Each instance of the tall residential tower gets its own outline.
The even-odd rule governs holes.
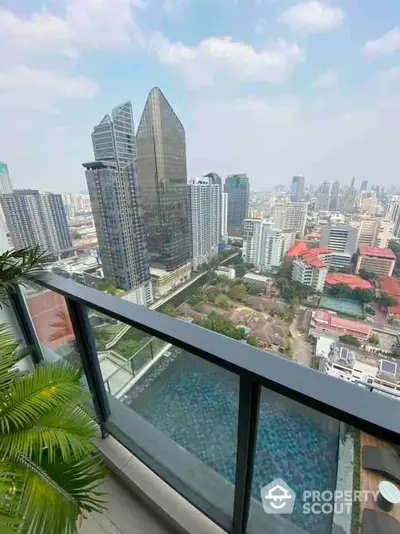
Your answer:
[[[144,228],[139,205],[136,160],[136,147],[132,107],[130,101],[125,103],[113,109],[111,115],[106,115],[92,133],[93,148],[96,162],[84,163],[88,188],[98,240],[99,250],[105,278],[113,282],[120,288],[131,290],[132,300],[141,305],[151,304],[153,296],[148,263]]]
[[[38,246],[43,250],[54,251],[61,251],[72,247],[72,243],[63,206],[61,195],[50,193],[40,194],[38,190],[15,190],[10,194],[6,194],[1,197],[1,203],[6,222],[13,244],[16,249]]]
[[[291,192],[290,197],[292,201],[303,201],[305,197],[305,177],[303,176],[294,176],[292,179]]]

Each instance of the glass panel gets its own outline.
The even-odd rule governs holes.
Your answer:
[[[64,358],[80,365],[80,357],[75,345],[75,338],[66,303],[65,298],[61,295],[53,291],[42,288],[37,285],[31,285],[27,288],[22,288],[35,330],[41,346],[44,359],[50,361],[55,361],[61,358]]]
[[[308,513],[304,509],[304,492],[311,491],[322,493],[335,491],[337,475],[339,471],[339,436],[341,428],[338,421],[269,390],[262,388],[253,483],[251,510],[248,532],[256,533],[279,532],[298,534],[331,534],[333,513]],[[293,511],[288,512],[293,499],[281,500],[271,500],[285,490],[295,492],[296,496]],[[342,453],[346,461],[349,446],[353,455],[352,445],[348,444]],[[268,506],[268,514],[263,510],[262,498]],[[280,511],[280,505],[287,506],[285,513]],[[352,490],[350,478],[350,486],[345,489]],[[342,431],[347,432],[343,427]]]
[[[236,461],[239,380],[237,376],[159,339],[151,337],[136,329],[120,325],[119,331],[113,333],[115,339],[106,341],[110,348],[99,351],[99,359],[111,410],[110,425],[116,427],[128,437],[132,451],[186,498],[227,530],[231,529]],[[99,340],[104,334],[95,331],[110,328],[103,325],[92,325],[95,338]]]

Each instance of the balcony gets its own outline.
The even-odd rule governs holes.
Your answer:
[[[82,365],[103,435],[98,445],[115,477],[149,506],[155,522],[162,518],[162,528],[183,532],[226,532],[236,534],[325,534],[362,532],[351,524],[362,519],[363,507],[372,509],[375,503],[353,503],[345,511],[309,514],[304,513],[306,492],[349,491],[356,489],[377,489],[379,478],[359,476],[356,467],[361,443],[374,442],[389,450],[400,440],[399,400],[334,378],[188,323],[158,313],[57,276],[50,276],[44,280],[33,282],[31,288],[17,292],[11,299],[16,320],[26,342],[32,348],[34,362],[64,358]],[[265,514],[260,490],[276,479],[282,479],[297,495],[291,515]],[[138,532],[158,532],[157,528],[138,525]],[[132,521],[146,521],[138,514]]]

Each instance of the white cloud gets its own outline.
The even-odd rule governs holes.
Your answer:
[[[40,12],[33,13],[26,17],[16,15],[12,12],[4,9],[0,9],[0,44],[7,49],[8,53],[13,55],[30,54],[40,52],[62,54],[68,56],[76,56],[82,46],[90,48],[111,48],[125,45],[133,40],[137,31],[139,38],[140,34],[134,22],[134,9],[143,6],[139,0],[65,0],[65,16],[61,17],[46,10]]]
[[[310,33],[316,33],[328,31],[341,25],[345,15],[341,8],[333,7],[326,3],[315,0],[311,1],[300,3],[289,8],[280,15],[279,21],[288,25],[294,29]]]
[[[188,1],[186,0],[163,0],[162,6],[165,11],[170,12],[177,10],[180,7]]]
[[[268,26],[267,21],[266,23],[265,19],[260,19],[256,24],[255,29],[255,33],[259,35],[265,32]]]
[[[70,77],[48,71],[33,69],[25,66],[21,66],[7,71],[0,71],[0,88],[4,90],[20,91],[32,93],[39,92],[50,92],[55,98],[76,98],[81,99],[92,98],[98,91],[98,87],[96,83],[84,77]]]
[[[289,43],[280,39],[258,50],[247,44],[235,41],[230,37],[210,37],[191,47],[187,46],[180,42],[172,43],[160,34],[153,34],[148,44],[149,50],[157,56],[161,62],[180,68],[188,84],[193,88],[212,85],[218,76],[230,76],[240,80],[274,82],[282,82],[288,77],[294,67],[304,59],[304,53],[297,43]]]
[[[338,71],[332,68],[329,68],[319,76],[318,77],[315,81],[315,86],[320,89],[323,89],[330,86],[335,85],[339,82],[339,76]]]
[[[391,54],[395,52],[400,51],[400,28],[396,27],[391,30],[377,39],[369,41],[364,45],[363,50],[367,56],[374,57],[382,55]]]

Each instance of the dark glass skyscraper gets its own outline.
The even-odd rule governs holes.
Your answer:
[[[290,197],[292,201],[303,201],[305,197],[305,177],[303,176],[294,176],[292,179],[291,192]]]
[[[339,209],[339,197],[340,185],[339,181],[336,181],[332,184],[330,201],[329,208],[330,210],[335,211]]]
[[[149,261],[152,266],[172,271],[190,261],[190,230],[189,221],[185,131],[179,119],[160,89],[155,87],[149,93],[136,135],[139,189],[149,254]]]
[[[115,283],[118,287],[133,291],[133,300],[140,304],[150,304],[153,299],[147,255],[144,227],[139,204],[136,162],[136,147],[132,108],[130,101],[113,109],[111,115],[106,115],[92,133],[93,148],[96,161],[84,164],[94,220],[98,239],[99,250],[105,278]]]
[[[227,217],[228,235],[238,235],[241,231],[243,220],[248,217],[249,198],[250,190],[249,177],[245,174],[234,174],[226,177],[225,182],[225,192],[228,196],[228,212]]]

